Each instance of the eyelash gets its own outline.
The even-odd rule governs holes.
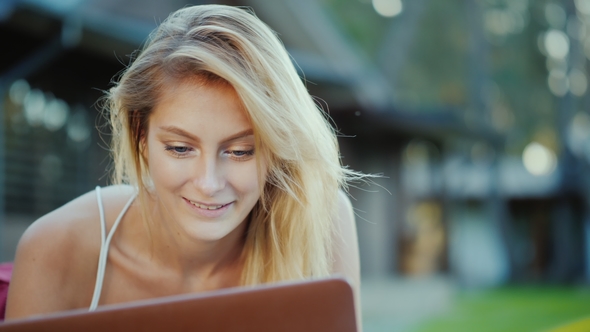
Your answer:
[[[250,157],[254,155],[254,148],[249,150],[230,150],[224,151],[224,154],[228,154],[231,159],[238,161],[245,161],[250,159]],[[193,150],[192,148],[185,146],[176,146],[166,145],[165,150],[172,154],[175,158],[181,158],[185,157],[189,152]],[[181,149],[183,151],[177,151]]]

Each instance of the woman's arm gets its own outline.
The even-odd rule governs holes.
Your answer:
[[[333,273],[342,275],[347,278],[352,283],[355,301],[356,318],[358,332],[362,331],[362,323],[360,293],[360,265],[358,241],[354,212],[350,201],[346,193],[339,191],[338,196],[338,205],[337,216],[335,219],[335,235],[333,241],[333,248],[334,258]]]

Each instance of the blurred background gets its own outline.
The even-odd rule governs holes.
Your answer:
[[[590,315],[590,124],[588,84],[590,49],[590,0],[230,0],[209,2],[252,7],[258,16],[279,34],[318,103],[329,112],[339,130],[343,163],[357,170],[382,175],[374,185],[350,188],[357,217],[363,282],[362,296],[365,331],[542,331]],[[13,261],[17,241],[30,222],[73,198],[109,181],[108,129],[95,104],[112,79],[129,61],[129,55],[142,44],[149,32],[171,12],[186,5],[206,3],[199,1],[165,0],[0,0],[0,261]]]

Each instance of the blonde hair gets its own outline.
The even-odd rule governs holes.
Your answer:
[[[331,240],[334,234],[333,219],[336,214],[337,190],[346,186],[347,179],[358,174],[341,166],[336,135],[325,114],[314,102],[297,73],[285,48],[272,30],[247,9],[220,5],[200,5],[181,9],[173,13],[152,32],[142,50],[106,96],[112,131],[112,150],[114,158],[114,182],[136,185],[140,192],[140,202],[145,202],[145,195],[150,183],[147,164],[141,154],[141,141],[146,132],[150,113],[158,101],[159,93],[171,83],[193,78],[201,79],[206,83],[226,82],[235,89],[253,126],[257,153],[268,168],[266,176],[261,178],[263,189],[261,197],[251,213],[243,251],[244,267],[241,278],[244,285],[329,275],[332,263]]]

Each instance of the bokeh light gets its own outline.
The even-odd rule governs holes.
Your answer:
[[[569,80],[564,71],[558,70],[551,70],[549,74],[548,81],[548,85],[551,92],[555,95],[559,97],[563,96],[568,92],[569,88]]]
[[[30,126],[36,127],[42,124],[44,116],[43,114],[45,107],[46,102],[44,93],[38,89],[33,89],[25,96],[23,104],[25,117]]]
[[[545,7],[545,17],[548,24],[552,27],[556,29],[560,29],[564,27],[566,23],[567,17],[565,10],[562,6],[556,3],[550,2]]]
[[[532,142],[526,146],[523,152],[522,156],[522,160],[524,165],[528,172],[534,175],[539,176],[547,175],[553,172],[557,165],[557,159],[553,151],[550,150],[544,146],[536,142]]]
[[[385,17],[393,17],[398,15],[402,12],[403,8],[403,4],[401,0],[372,0],[373,7],[378,14]]]
[[[585,154],[587,146],[590,142],[590,116],[585,112],[578,112],[572,119],[567,129],[566,137],[568,146],[572,152],[576,155],[581,156]]]
[[[576,0],[574,1],[577,9],[581,14],[586,15],[590,15],[590,0]]]
[[[577,96],[582,96],[586,93],[587,89],[587,79],[586,74],[582,71],[578,69],[573,69],[569,75],[569,86],[571,93]]]
[[[526,25],[526,21],[522,14],[518,11],[498,9],[490,9],[485,12],[484,17],[484,26],[486,30],[496,35],[501,36],[518,33],[522,32]]]
[[[554,58],[560,59],[564,59],[568,54],[570,45],[569,38],[564,32],[559,30],[552,29],[547,31],[544,37],[544,43],[545,49],[548,55]]]
[[[548,71],[557,70],[564,72],[568,72],[568,64],[566,60],[564,59],[558,59],[551,57],[547,57],[546,62],[546,66]]]
[[[583,21],[576,17],[571,17],[573,18],[568,19],[566,29],[568,36],[574,39],[580,40],[584,40],[587,34],[586,32],[586,28]]]
[[[46,128],[51,131],[56,131],[62,128],[64,125],[66,123],[69,111],[69,107],[66,102],[60,99],[55,98],[48,101],[46,105],[43,118],[43,122]]]
[[[87,141],[90,137],[90,129],[88,123],[87,117],[85,112],[82,108],[78,107],[76,111],[72,115],[69,119],[68,123],[66,128],[68,137],[74,142],[81,143]]]
[[[9,91],[9,97],[12,103],[16,105],[20,106],[22,105],[27,94],[29,93],[30,89],[29,83],[23,79],[19,79],[11,84]]]

